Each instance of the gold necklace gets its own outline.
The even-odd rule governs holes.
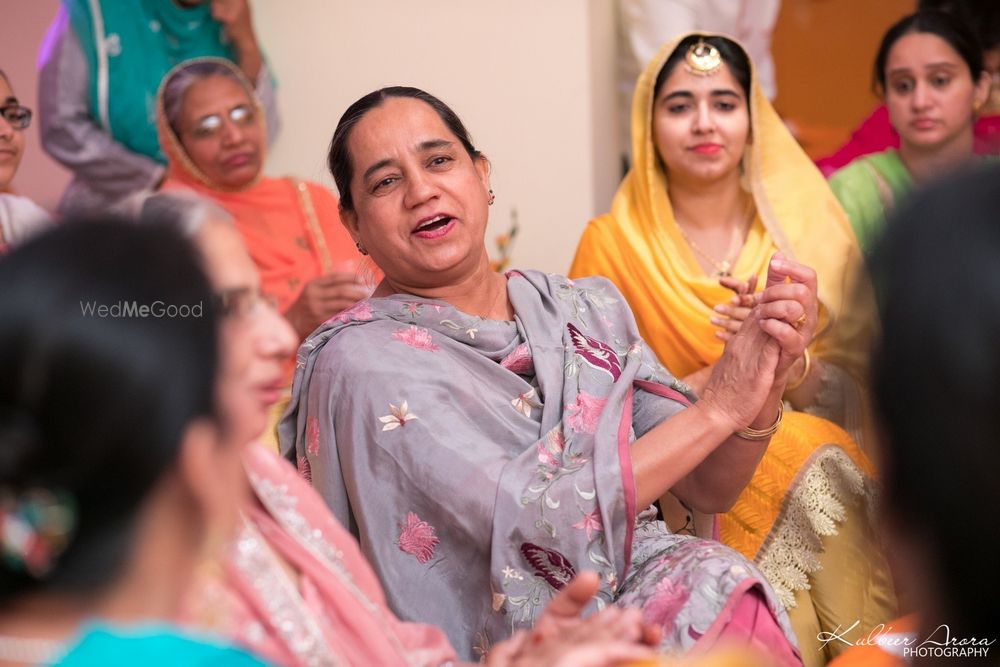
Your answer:
[[[716,277],[729,277],[738,255],[743,245],[741,241],[752,220],[753,208],[753,198],[748,196],[746,209],[743,216],[742,224],[734,230],[735,234],[731,236],[726,255],[720,260],[710,255],[706,252],[688,236],[680,219],[675,216],[678,228],[682,236],[691,249],[713,266],[715,270],[712,275]],[[733,248],[735,235],[736,249]]]

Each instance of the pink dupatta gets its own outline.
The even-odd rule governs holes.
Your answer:
[[[244,511],[242,526],[220,567],[201,579],[186,611],[186,622],[215,631],[245,646],[276,665],[439,665],[456,657],[443,632],[431,626],[400,621],[386,605],[382,588],[351,535],[337,523],[321,498],[291,465],[260,445],[252,445],[245,454],[244,463],[254,494],[253,504]]]

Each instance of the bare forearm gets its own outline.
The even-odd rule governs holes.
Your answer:
[[[243,72],[250,80],[255,82],[257,79],[263,64],[261,53],[255,38],[247,38],[240,43],[234,45],[237,57],[237,61],[240,68]]]
[[[716,448],[732,434],[732,424],[695,404],[661,423],[634,442],[631,448],[631,457],[637,496],[637,507],[646,507],[675,486],[703,463]]]
[[[707,513],[725,512],[729,509],[749,482],[768,445],[769,440],[748,440],[733,433],[714,450],[686,477],[679,482],[670,490],[689,507]],[[752,428],[766,429],[772,425],[777,415],[780,396],[776,392],[768,398]]]

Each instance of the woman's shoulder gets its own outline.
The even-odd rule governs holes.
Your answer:
[[[906,175],[895,149],[888,150],[860,157],[836,172],[829,178],[829,185],[845,212],[861,248],[866,251],[878,235],[884,222],[885,211],[892,206],[899,193],[906,188]]]
[[[336,321],[329,323],[336,331],[327,337],[316,359],[315,371],[331,373],[348,377],[356,377],[362,374],[369,377],[380,370],[404,361],[406,351],[404,346],[397,346],[390,344],[398,338],[398,330],[407,328],[405,324],[391,318],[375,316],[370,300],[366,300],[339,314]]]
[[[878,182],[887,166],[892,160],[895,154],[894,150],[890,149],[880,153],[876,153],[862,156],[855,159],[845,166],[833,173],[828,180],[829,186],[846,210],[852,204],[862,203],[866,205],[879,202],[879,191]]]
[[[561,292],[596,292],[607,291],[620,298],[618,290],[612,281],[602,275],[592,275],[575,278],[570,278],[564,275],[556,273],[548,273],[537,270],[513,270],[510,274],[522,276],[537,286],[545,286],[550,293],[557,295]]]
[[[619,275],[618,264],[630,253],[621,222],[611,213],[606,213],[589,221],[585,227],[578,242],[572,263],[569,270],[569,275],[574,278],[598,274],[611,277]]]
[[[269,177],[264,176],[260,179],[259,183],[278,184],[282,184],[286,187],[290,187],[296,190],[305,190],[316,200],[323,202],[332,202],[335,206],[339,200],[328,187],[318,182],[312,181],[294,176],[287,176],[279,178]]]
[[[31,200],[25,197],[0,192],[0,249],[5,245],[16,245],[41,232],[53,224],[49,214]]]
[[[631,319],[631,311],[620,291],[612,281],[603,276],[593,275],[572,279],[559,274],[536,271],[515,271],[530,282],[544,297],[551,300],[562,313],[567,321],[585,320],[589,322],[592,316],[619,321],[627,314],[626,319]]]
[[[169,626],[147,626],[138,628],[120,629],[95,626],[85,631],[78,642],[55,664],[59,667],[73,667],[98,664],[110,667],[140,664],[151,667],[185,664],[190,665],[209,665],[221,667],[263,667],[265,663],[239,648],[217,642],[211,639],[191,635]]]
[[[898,153],[893,147],[882,151],[857,157],[845,166],[837,170],[829,177],[828,181],[836,193],[836,187],[853,187],[860,183],[873,183],[878,175],[890,178],[903,166]]]

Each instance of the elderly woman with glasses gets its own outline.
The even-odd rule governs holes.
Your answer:
[[[30,124],[32,111],[19,103],[4,72],[0,69],[0,253],[4,252],[7,247],[21,240],[39,228],[44,226],[49,219],[48,214],[29,199],[12,194],[8,188],[16,173],[24,151],[25,141],[23,132]]]
[[[324,186],[291,178],[272,178],[262,175],[266,151],[266,132],[262,107],[250,81],[234,64],[220,58],[204,58],[183,62],[165,75],[157,96],[158,132],[168,164],[163,190],[186,189],[217,203],[234,218],[236,227],[260,275],[263,290],[292,325],[300,341],[325,320],[369,294],[357,270],[362,258],[340,223],[336,199]],[[293,367],[293,355],[287,355],[280,390],[290,384]],[[275,421],[285,403],[281,400],[274,409]]]

